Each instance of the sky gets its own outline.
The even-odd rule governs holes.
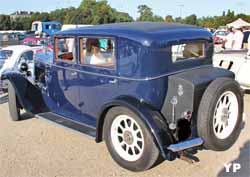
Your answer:
[[[195,13],[198,17],[207,16],[221,15],[223,10],[229,9],[233,10],[237,13],[244,13],[250,15],[250,0],[185,0],[125,0],[108,0],[109,4],[114,8],[120,11],[128,12],[134,18],[138,17],[137,10],[138,5],[145,4],[152,8],[154,13],[163,17],[167,15],[171,15],[175,17],[180,16],[184,17]],[[0,10],[0,14],[9,14],[18,10],[47,12],[60,8],[70,7],[71,6],[78,7],[82,0],[1,0]]]

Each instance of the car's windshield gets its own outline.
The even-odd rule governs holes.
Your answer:
[[[53,24],[52,27],[52,29],[60,30],[61,29],[61,25],[59,24]]]
[[[8,50],[0,50],[0,60],[4,60],[12,56],[13,52],[14,51]]]

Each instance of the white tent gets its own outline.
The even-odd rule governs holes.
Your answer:
[[[249,23],[245,21],[240,18],[235,21],[231,23],[227,24],[227,27],[239,28],[244,27],[250,27],[250,23]]]

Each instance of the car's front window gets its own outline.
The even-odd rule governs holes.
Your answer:
[[[175,63],[176,62],[185,60],[190,59],[200,59],[205,58],[205,43],[203,42],[194,42],[190,43],[185,43],[174,45],[171,48],[172,57],[172,61]]]
[[[61,25],[59,24],[53,24],[52,27],[52,29],[60,30],[61,29]]]
[[[10,58],[12,56],[13,52],[12,50],[1,50],[0,53],[0,60],[4,60]]]
[[[55,52],[56,58],[57,60],[61,60],[71,62],[75,61],[75,38],[71,37],[63,37],[61,38],[56,38],[55,41]]]
[[[115,68],[115,42],[113,39],[109,38],[81,38],[80,40],[81,64],[88,65],[92,65],[100,67],[113,68]]]

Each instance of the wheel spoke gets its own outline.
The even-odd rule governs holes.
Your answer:
[[[117,131],[117,136],[122,137],[123,137],[123,134],[118,132]]]
[[[215,128],[219,125],[220,121],[216,118],[215,120],[214,127]]]
[[[142,149],[136,142],[135,146],[140,152]]]
[[[125,141],[123,141],[119,144],[122,146],[126,145]]]
[[[128,119],[124,120],[125,126],[125,128],[129,128],[129,126],[127,120]]]
[[[229,108],[231,104],[231,103],[230,99],[226,104],[225,106]]]
[[[140,130],[138,129],[133,131],[135,132],[134,133],[137,135],[139,132],[140,134]]]

